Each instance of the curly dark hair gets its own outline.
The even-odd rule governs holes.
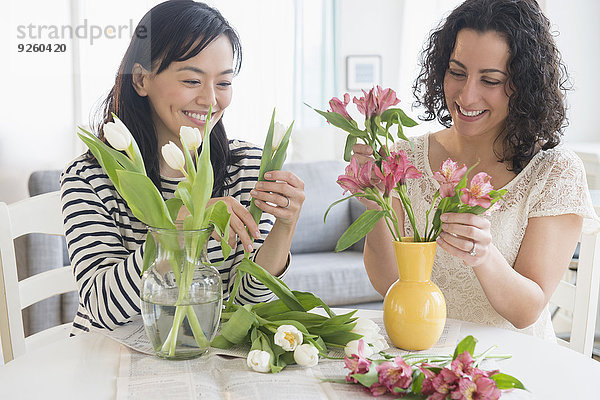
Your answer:
[[[560,143],[563,130],[567,125],[564,97],[568,81],[567,71],[553,38],[549,20],[544,16],[535,0],[467,0],[455,9],[438,28],[431,33],[421,56],[421,70],[412,89],[416,99],[415,106],[425,106],[425,114],[419,118],[426,121],[437,119],[443,126],[450,127],[452,119],[444,97],[444,80],[458,32],[462,29],[469,28],[479,32],[495,31],[506,39],[510,52],[508,64],[508,83],[513,92],[509,97],[508,112],[505,128],[496,140],[502,140],[503,154],[497,154],[500,162],[510,161],[510,170],[518,174],[533,156],[540,145],[542,149],[552,149]]]

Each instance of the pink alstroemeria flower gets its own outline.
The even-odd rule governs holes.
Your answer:
[[[376,367],[379,377],[379,383],[385,386],[390,392],[394,393],[395,388],[407,389],[412,384],[412,368],[400,357],[396,357],[393,362],[384,362]]]
[[[375,397],[380,396],[385,394],[389,391],[388,390],[385,385],[382,384],[378,382],[372,385],[368,388],[364,388],[369,392]]]
[[[441,164],[440,171],[436,171],[433,175],[434,179],[439,182],[440,186],[439,193],[442,198],[455,196],[455,187],[460,181],[467,171],[467,167],[463,164],[463,166],[459,168],[457,163],[448,158]]]
[[[363,351],[365,343],[363,339],[360,339],[358,345],[358,354],[352,354],[352,357],[345,357],[344,359],[345,367],[350,370],[350,371],[346,377],[346,381],[353,383],[358,383],[358,381],[350,375],[357,374],[364,374],[368,372],[371,364],[371,361],[365,357]]]
[[[404,185],[407,179],[421,178],[422,174],[416,167],[409,163],[407,155],[403,149],[398,152],[391,152],[391,155],[382,160],[382,171],[375,167],[374,170],[378,178],[382,180],[385,186],[385,196],[389,196],[393,188],[394,188],[399,184]]]
[[[376,114],[377,107],[376,98],[374,93],[374,89],[372,89],[367,92],[363,89],[362,91],[365,96],[358,98],[354,97],[353,101],[356,105],[358,110],[362,114],[367,118],[370,118]]]
[[[380,115],[390,107],[399,103],[400,101],[396,96],[395,91],[389,88],[387,89],[383,89],[378,85],[367,92],[363,89],[362,91],[364,96],[360,98],[354,97],[353,101],[357,106],[358,110],[367,118],[370,118],[376,115]]]
[[[377,115],[380,115],[390,107],[396,105],[401,101],[396,97],[395,91],[390,88],[383,89],[377,84],[377,93],[376,97],[377,101]]]
[[[337,182],[344,190],[343,194],[349,191],[353,194],[364,191],[364,189],[372,187],[370,180],[373,169],[377,170],[373,162],[369,161],[361,167],[358,163],[355,158],[352,158],[350,163],[345,170],[345,174],[338,176]]]
[[[497,387],[496,383],[492,379],[485,377],[479,377],[474,381],[467,377],[464,377],[459,380],[457,387],[451,394],[450,398],[454,400],[471,400],[475,399],[480,400],[496,400],[500,398],[501,392]]]
[[[343,97],[343,101],[335,97],[332,98],[329,102],[330,108],[331,108],[330,112],[338,113],[348,120],[352,119],[347,111],[347,106],[350,101],[350,96],[347,92]]]
[[[422,384],[422,394],[429,397],[426,398],[433,400],[445,400],[449,394],[455,391],[458,385],[459,377],[451,370],[447,368],[443,368],[438,374],[436,374],[426,368],[422,367],[419,367],[426,377]],[[425,366],[429,364],[422,364]]]
[[[494,189],[490,182],[491,178],[486,172],[480,172],[473,177],[469,189],[465,188],[461,189],[461,201],[470,206],[480,206],[487,209],[491,204],[491,198],[488,193]]]
[[[473,364],[474,360],[469,352],[465,351],[454,359],[451,364],[451,369],[459,376],[471,375],[473,372]]]

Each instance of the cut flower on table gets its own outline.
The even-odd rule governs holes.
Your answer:
[[[365,345],[361,339],[355,354],[345,357],[345,368],[350,371],[344,379],[328,379],[327,382],[359,384],[374,396],[378,396],[390,393],[400,397],[408,396],[431,399],[479,399],[492,400],[500,398],[502,390],[517,389],[526,390],[523,384],[517,379],[498,370],[487,371],[479,368],[481,362],[488,358],[505,359],[511,356],[490,354],[493,347],[478,355],[474,355],[476,339],[468,335],[457,346],[452,356],[418,354],[418,353],[395,357],[382,352],[370,356],[365,353]]]

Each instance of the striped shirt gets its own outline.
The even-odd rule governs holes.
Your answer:
[[[131,317],[140,313],[141,268],[147,227],[135,217],[106,174],[95,159],[82,155],[70,163],[63,172],[60,180],[63,215],[67,245],[79,292],[79,307],[73,323],[72,334],[90,330],[91,326],[110,330],[129,321]],[[230,196],[249,208],[251,197],[249,193],[257,181],[262,150],[246,142],[234,140],[229,142],[230,149],[238,149],[244,158],[237,164],[228,168],[231,180],[225,187],[224,196]],[[266,287],[247,273],[242,280],[236,301],[242,304],[256,303],[269,300],[274,296]],[[227,260],[218,267],[223,285],[223,298],[228,299],[235,280],[236,267],[244,257],[244,246],[238,241]],[[254,241],[254,256],[273,226],[274,219],[272,215],[264,213],[259,225],[262,238]],[[161,177],[162,194],[165,199],[172,198],[178,182],[182,179]],[[211,238],[208,243],[208,256],[212,263],[223,260],[220,244]]]

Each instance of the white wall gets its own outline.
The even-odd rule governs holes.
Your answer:
[[[592,0],[570,0],[567,7],[564,2],[559,0],[545,0],[546,13],[558,34],[556,40],[572,79],[574,90],[567,93],[569,125],[565,131],[565,142],[600,142],[600,135],[598,131],[598,108],[600,104],[598,97],[600,93],[600,25],[597,20],[600,16],[600,2]]]
[[[28,3],[7,2],[0,14],[0,49],[3,59],[0,64],[3,80],[0,113],[0,201],[12,202],[28,196],[26,184],[30,172],[38,169],[61,168],[82,150],[74,134],[76,124],[87,124],[94,104],[107,93],[129,38],[98,41],[91,45],[85,40],[80,41],[82,58],[80,76],[73,76],[72,61],[73,42],[69,40],[54,40],[67,44],[67,53],[17,53],[17,44],[37,41],[17,39],[17,25],[72,24],[71,2],[79,6],[74,8],[95,24],[128,24],[130,19],[135,23],[157,0],[141,0],[129,1],[35,0]],[[244,66],[238,80],[233,102],[224,120],[233,135],[261,144],[272,107],[277,104],[281,119],[286,123],[294,117],[293,101],[304,102],[304,98],[294,99],[294,75],[286,72],[293,57],[293,0],[264,0],[248,2],[236,0],[211,0],[239,31],[244,45]],[[339,39],[336,64],[338,97],[345,92],[345,59],[346,55],[379,54],[382,58],[382,85],[394,88],[402,101],[400,106],[415,117],[419,112],[410,110],[412,101],[411,87],[417,71],[417,57],[427,33],[459,0],[371,0],[366,7],[364,0],[337,0],[337,32]],[[560,0],[545,0],[546,13],[560,32],[557,40],[573,78],[575,90],[568,95],[571,125],[566,134],[566,141],[577,142],[596,140],[597,95],[600,91],[600,27],[596,21],[600,13],[600,3],[589,0],[572,0],[566,8]],[[295,133],[295,152],[290,159],[340,158],[345,136],[331,128],[306,126],[303,131]],[[77,103],[73,99],[75,77],[81,83],[84,95]],[[424,125],[407,132],[414,134],[436,127]],[[257,40],[271,40],[270,45],[256,46]],[[265,17],[270,12],[280,13],[281,19]],[[314,107],[326,108],[329,98],[325,99]],[[317,142],[319,151],[309,151]]]

